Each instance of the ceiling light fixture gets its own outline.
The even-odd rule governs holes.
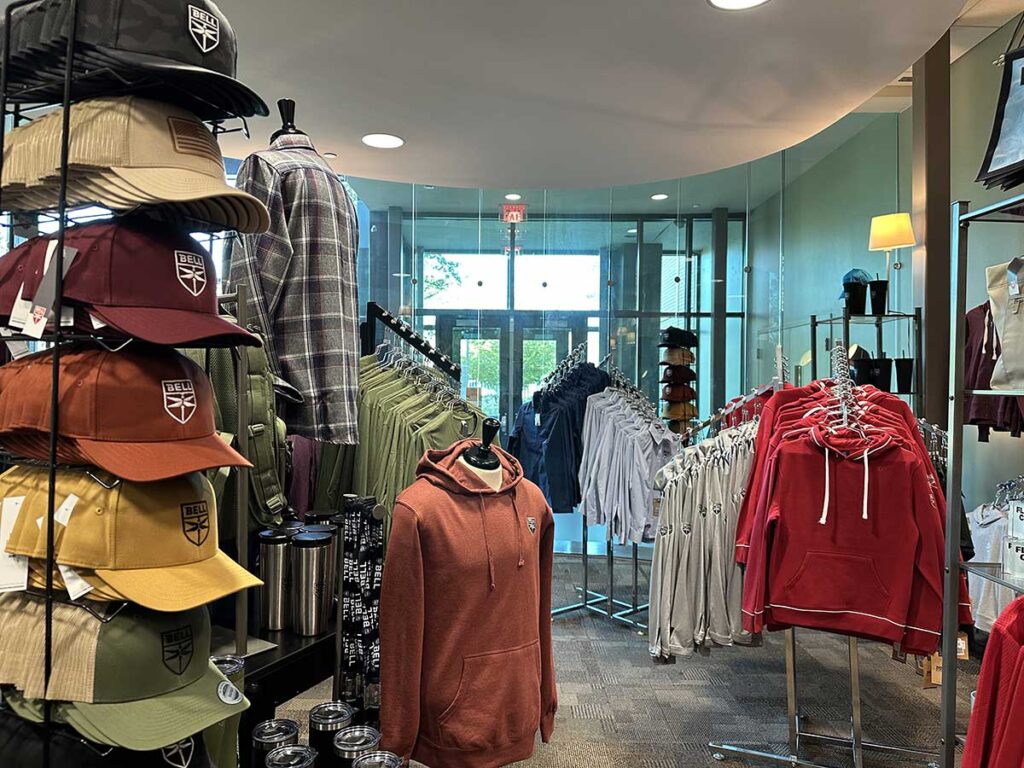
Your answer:
[[[436,187],[433,185],[426,184],[428,185],[423,185],[423,189],[426,190],[434,190]]]
[[[337,159],[338,156],[337,153],[331,152],[325,152],[322,156],[326,159],[332,160],[333,159]]]
[[[707,0],[712,7],[722,10],[731,11],[745,10],[757,7],[768,2],[768,0]]]
[[[668,199],[669,195],[664,193],[657,193],[651,195],[650,199],[653,201],[663,201]]]
[[[522,195],[517,193],[509,193],[504,196],[506,200],[514,202],[522,200]]]
[[[627,229],[627,235],[636,235],[638,231],[637,228],[629,228],[631,229]]]
[[[362,143],[370,147],[380,149],[396,149],[401,147],[405,144],[405,140],[397,135],[382,133],[375,133],[362,136]]]

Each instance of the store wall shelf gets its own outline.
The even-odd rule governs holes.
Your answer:
[[[1014,389],[1012,390],[966,390],[965,394],[971,396],[986,396],[997,397],[1001,396],[1012,397],[1024,397],[1024,390],[1018,389]]]
[[[1024,578],[1005,575],[1002,570],[1002,565],[997,563],[962,563],[961,568],[967,573],[976,575],[982,578],[993,582],[1012,590],[1019,595],[1024,595]]]

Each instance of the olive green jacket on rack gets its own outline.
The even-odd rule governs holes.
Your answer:
[[[443,449],[465,437],[481,437],[484,414],[476,407],[463,403],[453,406],[440,400],[437,394],[422,386],[415,378],[380,363],[375,354],[360,359],[359,407],[358,412],[360,442],[356,453],[353,480],[354,492],[359,495],[375,497],[389,512],[387,527],[390,528],[390,512],[397,496],[415,480],[416,468],[425,451]]]

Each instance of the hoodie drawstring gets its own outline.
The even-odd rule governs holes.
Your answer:
[[[869,479],[869,469],[868,462],[869,450],[866,449],[863,455],[864,471],[863,500],[863,504],[862,519],[867,520],[868,518],[868,501]]]
[[[488,572],[491,592],[495,590],[495,586],[493,558],[488,539],[484,503],[484,496],[482,493],[477,496],[479,505],[479,509],[484,541],[488,564]]]
[[[513,490],[511,494],[511,500],[515,518],[518,552],[518,568],[522,568],[525,564],[523,540],[522,528],[520,516],[516,501],[517,494],[517,490]]]
[[[818,524],[825,525],[827,521],[830,501],[830,485],[829,462],[829,451],[825,446],[824,474],[825,487],[823,504],[821,517]]]

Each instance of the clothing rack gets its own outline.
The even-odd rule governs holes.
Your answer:
[[[952,207],[952,253],[955,260],[951,274],[951,361],[949,385],[948,438],[946,494],[947,499],[945,593],[943,625],[942,654],[945,659],[956,659],[959,624],[959,580],[961,572],[997,583],[1019,595],[1024,595],[1024,582],[1003,577],[1000,569],[962,562],[960,555],[960,542],[962,523],[958,505],[949,501],[961,498],[964,462],[964,424],[965,396],[1024,396],[1022,390],[975,390],[968,393],[965,388],[965,363],[969,227],[976,223],[1024,223],[1024,195],[1017,195],[1000,202],[972,212],[968,201],[956,201]],[[944,664],[941,701],[942,743],[941,768],[954,768],[957,742],[957,682],[958,674],[957,663]]]
[[[710,742],[714,758],[719,761],[737,757],[756,761],[813,768],[834,768],[827,765],[804,759],[799,756],[803,743],[809,742],[850,749],[855,768],[864,768],[864,751],[874,751],[899,756],[905,759],[927,762],[930,768],[937,768],[938,754],[918,749],[867,741],[863,738],[859,656],[859,642],[856,637],[848,636],[849,670],[851,707],[850,737],[841,737],[804,729],[799,699],[796,656],[796,629],[790,628],[784,631],[786,673],[787,719],[789,728],[788,755],[724,743]],[[831,351],[833,385],[831,391],[836,402],[836,409],[833,415],[843,426],[849,426],[856,418],[856,395],[850,372],[846,347],[837,341]],[[781,389],[782,383],[776,385]]]
[[[379,344],[378,326],[382,326],[420,353],[436,367],[452,379],[461,383],[461,366],[452,360],[449,356],[442,353],[415,331],[413,327],[376,302],[367,302],[366,319],[361,328],[361,351],[364,356],[372,354]]]

